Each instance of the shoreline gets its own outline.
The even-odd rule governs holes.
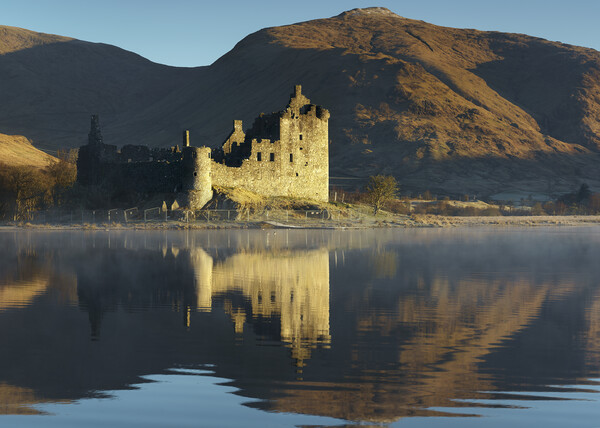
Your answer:
[[[287,223],[270,221],[230,222],[225,221],[217,222],[201,222],[189,223],[173,221],[167,222],[138,223],[66,224],[55,224],[9,223],[0,224],[0,231],[29,229],[34,230],[85,230],[89,231],[110,230],[197,230],[238,229],[242,230],[251,229],[292,229],[305,230],[309,229],[328,230],[351,230],[381,228],[441,228],[464,227],[512,227],[585,226],[600,226],[600,215],[548,216],[496,216],[482,217],[423,215],[390,217],[380,220],[374,219],[370,222],[329,220],[316,223]]]

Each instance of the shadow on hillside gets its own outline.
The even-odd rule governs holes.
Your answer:
[[[367,157],[356,155],[355,164],[349,169],[335,169],[335,158],[330,161],[332,166],[330,174],[333,177],[351,177],[353,180],[333,178],[332,183],[337,186],[343,183],[346,190],[362,189],[369,175],[390,174],[396,177],[400,185],[401,193],[421,193],[426,190],[448,196],[476,195],[483,198],[497,193],[514,192],[548,195],[554,197],[576,190],[583,182],[588,183],[593,191],[600,192],[600,154],[595,153],[571,155],[567,154],[539,154],[530,159],[488,157],[478,158],[462,158],[442,160],[435,160],[427,158],[421,160],[409,159],[404,162],[398,152],[404,153],[403,149],[389,145],[384,147],[371,146],[373,153]],[[348,174],[347,170],[352,170],[355,174]],[[350,145],[349,150],[355,149]]]

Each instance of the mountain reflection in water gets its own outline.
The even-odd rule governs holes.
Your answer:
[[[589,385],[600,372],[600,277],[598,228],[521,230],[386,230],[349,232],[309,231],[62,232],[22,231],[0,233],[0,414],[34,414],[39,403],[70,402],[132,387],[148,376],[167,374],[171,368],[212,368],[216,377],[228,379],[239,395],[252,399],[245,405],[266,410],[332,417],[345,420],[386,423],[407,416],[478,414],[474,407],[502,407],[507,392],[560,394],[563,385]]]

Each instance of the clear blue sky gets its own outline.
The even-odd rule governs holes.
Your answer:
[[[68,36],[88,41],[108,43],[137,53],[155,62],[179,66],[192,66],[209,65],[229,50],[246,35],[265,27],[276,26],[337,15],[343,11],[358,7],[383,6],[402,16],[444,26],[524,33],[556,41],[600,49],[600,0],[395,0],[381,0],[374,2],[351,0],[292,0],[268,1],[216,0],[209,1],[197,0],[95,0],[0,0],[0,25],[9,25],[37,31]]]

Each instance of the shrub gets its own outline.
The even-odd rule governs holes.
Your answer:
[[[390,200],[396,197],[398,190],[398,185],[396,179],[392,176],[376,175],[378,176],[371,176],[365,189],[368,203],[373,207],[374,214],[376,215],[381,208]]]

